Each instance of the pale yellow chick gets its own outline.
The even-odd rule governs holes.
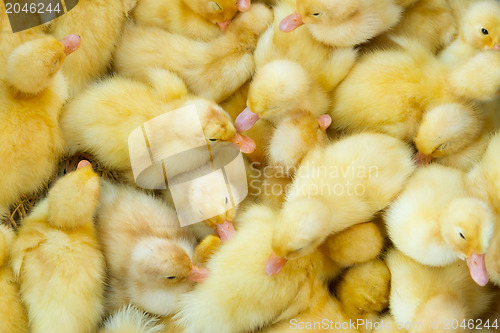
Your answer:
[[[251,331],[267,325],[290,320],[309,307],[316,298],[327,278],[337,275],[345,264],[350,265],[372,259],[380,253],[383,243],[379,230],[364,227],[358,230],[356,226],[335,238],[331,238],[320,250],[295,261],[284,267],[282,273],[271,278],[265,273],[264,265],[271,250],[272,227],[277,217],[277,212],[265,206],[261,205],[251,207],[236,217],[241,226],[234,238],[221,247],[207,263],[210,274],[207,280],[202,284],[197,285],[193,291],[184,295],[180,312],[173,317],[185,332],[212,332],[223,333]],[[362,251],[358,251],[365,243],[371,243]],[[345,257],[339,254],[338,246],[344,251]],[[377,241],[365,242],[373,237]],[[336,259],[343,263],[337,263]]]
[[[97,212],[97,228],[99,240],[107,262],[110,288],[106,301],[106,313],[112,313],[129,303],[155,315],[170,315],[178,310],[180,296],[192,288],[194,281],[201,282],[206,275],[206,271],[194,266],[191,260],[196,242],[195,238],[187,228],[181,228],[174,209],[168,206],[161,200],[125,185],[116,185],[106,182],[103,186],[100,206]]]
[[[248,10],[250,6],[250,0],[241,0],[237,1],[231,0],[173,0],[169,1],[141,0],[133,11],[132,16],[137,24],[155,26],[164,29],[170,32],[183,35],[190,38],[207,41],[220,36],[226,31],[232,20],[239,10],[244,11]]]
[[[226,33],[210,41],[205,42],[196,40],[153,26],[143,26],[130,22],[125,26],[123,35],[116,51],[114,62],[114,68],[117,73],[142,80],[156,88],[159,83],[155,73],[159,70],[169,70],[175,72],[185,81],[189,91],[198,96],[221,102],[229,97],[247,81],[251,78],[255,68],[253,53],[259,37],[272,21],[272,11],[264,5],[256,4],[246,12],[239,15],[229,27]]]
[[[95,174],[87,161],[81,161],[77,171],[68,174],[59,180],[49,192],[48,198],[40,202],[23,222],[12,250],[12,266],[21,286],[22,299],[28,310],[30,332],[37,333],[51,332],[56,333],[70,332],[79,333],[95,332],[103,314],[105,267],[104,259],[97,241],[93,217],[97,206],[100,189],[99,177]]]
[[[394,0],[384,0],[380,1],[368,0],[353,0],[349,1],[339,0],[330,1],[320,0],[297,0],[296,5],[297,9],[296,13],[290,15],[281,21],[280,27],[282,31],[289,32],[304,24],[315,39],[333,47],[349,47],[367,42],[372,38],[390,29],[397,24],[401,16],[402,8],[395,4]]]
[[[14,49],[5,59],[5,63],[0,72],[0,139],[0,160],[4,161],[0,168],[0,218],[7,215],[9,206],[16,202],[24,194],[30,194],[42,188],[53,174],[63,149],[63,141],[58,122],[62,106],[67,97],[67,86],[60,69],[67,55],[78,48],[80,41],[79,37],[75,35],[70,35],[59,41],[49,36],[42,36],[26,42]]]
[[[404,142],[386,135],[374,133],[365,133],[346,137],[325,147],[312,150],[302,162],[297,171],[292,185],[286,195],[286,200],[275,224],[272,239],[272,254],[267,263],[266,272],[270,275],[276,275],[288,261],[293,261],[311,253],[330,235],[362,222],[370,221],[377,212],[385,208],[403,189],[407,179],[412,173],[415,167],[411,157],[411,150]]]
[[[15,232],[4,224],[0,224],[0,293],[2,296],[0,299],[0,332],[19,333],[28,333],[28,322],[26,310],[21,301],[21,297],[19,291],[19,286],[17,281],[10,266],[10,260],[12,248],[15,238]]]
[[[406,255],[422,264],[432,266],[444,266],[460,260],[467,260],[472,279],[481,285],[486,285],[488,281],[488,276],[485,265],[485,255],[493,235],[496,217],[488,204],[481,200],[469,196],[465,179],[465,172],[435,164],[419,168],[411,178],[403,191],[386,212],[385,219],[389,235],[394,245]]]
[[[165,87],[171,86],[171,94],[177,95],[167,103],[164,103],[165,98],[158,97],[146,84],[121,77],[115,77],[95,85],[66,105],[61,120],[61,125],[67,144],[67,153],[87,152],[93,154],[106,168],[122,171],[129,182],[135,183],[129,152],[129,136],[132,131],[147,121],[170,111],[186,106],[195,105],[200,117],[200,121],[207,145],[211,140],[233,142],[240,145],[245,153],[253,150],[252,141],[237,134],[230,118],[224,110],[211,101],[186,95],[185,86],[178,80],[163,83]],[[162,148],[183,151],[192,149],[190,138],[195,141],[198,128],[186,122],[163,133],[169,137],[163,141],[169,144]],[[209,153],[199,150],[189,154],[185,154],[183,158],[171,159],[167,166],[169,178],[179,174],[191,171],[209,162]],[[164,175],[153,172],[144,175],[143,183],[153,190],[165,188]]]
[[[459,21],[460,31],[456,40],[439,55],[440,61],[449,67],[453,68],[452,74],[449,79],[450,84],[457,93],[467,98],[488,101],[497,97],[500,86],[500,67],[496,65],[500,59],[500,13],[500,4],[493,0],[483,0],[475,2],[469,6]]]

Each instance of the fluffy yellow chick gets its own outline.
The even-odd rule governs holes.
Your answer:
[[[491,0],[483,0],[474,2],[471,6],[465,6],[466,10],[465,14],[459,19],[459,32],[458,36],[453,43],[443,50],[439,55],[439,59],[448,66],[455,66],[464,62],[483,50],[500,50],[500,5],[497,1]]]
[[[376,36],[390,29],[399,21],[402,9],[401,7],[396,5],[393,0],[385,0],[381,1],[365,0],[346,1],[342,0],[327,1],[323,0],[297,0],[296,5],[297,11],[281,21],[280,27],[283,32],[291,32],[304,23],[314,38],[328,45],[335,47],[348,47],[364,43]]]
[[[348,244],[349,249],[343,248],[350,258],[357,259],[351,265],[360,261],[373,259],[382,250],[381,232],[363,228],[363,238],[357,238],[360,230],[346,230],[346,235],[330,239],[320,250],[295,261],[284,267],[282,273],[274,277],[267,276],[264,270],[264,264],[271,250],[272,227],[277,217],[277,212],[264,205],[251,207],[237,217],[241,226],[236,235],[216,252],[207,265],[210,272],[208,279],[202,284],[197,285],[193,291],[184,295],[180,312],[173,317],[185,332],[215,332],[222,333],[250,331],[274,323],[289,320],[308,308],[325,279],[338,274],[342,268],[334,259],[342,260],[342,256],[332,258],[330,250],[338,247],[338,242]],[[354,256],[366,240],[372,237],[378,239],[371,249],[365,248],[361,255]],[[247,249],[252,248],[251,254]]]
[[[122,308],[115,313],[105,321],[103,327],[97,333],[160,333],[164,332],[164,326],[160,324],[157,324],[157,320],[151,317],[144,312],[130,305]]]
[[[333,96],[334,105],[330,113],[333,121],[333,125],[336,129],[350,132],[356,132],[369,130],[385,133],[411,142],[416,134],[423,113],[441,104],[456,103],[458,99],[446,89],[446,71],[431,52],[422,47],[420,43],[407,40],[397,40],[406,48],[402,50],[386,50],[367,55],[356,64],[346,79],[338,86]]]
[[[469,6],[465,5],[466,10],[459,19],[460,29],[459,35],[454,42],[439,55],[440,61],[448,67],[455,67],[449,78],[450,84],[459,95],[468,98],[488,101],[497,97],[500,86],[500,67],[496,66],[500,58],[500,8],[500,4],[493,0],[481,0],[473,3]]]
[[[410,179],[405,189],[386,212],[385,219],[389,235],[394,245],[405,254],[422,264],[433,266],[444,266],[459,260],[467,260],[471,276],[479,285],[485,285],[489,282],[485,266],[485,255],[494,231],[495,221],[495,216],[489,205],[478,199],[468,196],[465,180],[465,173],[458,170],[434,164],[418,169]]]
[[[96,175],[87,161],[81,161],[77,171],[68,174],[59,180],[49,192],[48,198],[40,202],[23,222],[12,250],[12,266],[20,282],[22,300],[27,307],[30,329],[32,333],[61,332],[95,332],[103,314],[105,267],[105,262],[97,241],[93,217],[97,206],[100,189],[99,177]]]
[[[327,146],[311,151],[302,162],[297,171],[292,185],[287,194],[286,200],[275,224],[272,239],[272,253],[267,263],[266,272],[270,275],[276,275],[288,261],[293,261],[314,251],[329,235],[343,230],[355,224],[371,220],[375,213],[385,208],[403,188],[407,178],[413,173],[414,167],[410,149],[404,142],[386,135],[374,133],[365,133],[347,137]]]
[[[107,298],[107,312],[113,312],[130,303],[150,313],[161,315],[167,315],[177,312],[180,296],[191,289],[195,281],[201,282],[207,272],[193,265],[191,260],[196,242],[194,236],[186,229],[181,228],[174,209],[170,208],[161,200],[127,186],[104,183],[97,216],[97,231],[107,263],[110,283],[110,291]]]
[[[255,51],[255,61],[257,68],[256,77],[252,80],[247,101],[247,107],[236,120],[236,125],[239,131],[247,130],[261,117],[275,122],[281,120],[288,112],[303,108],[308,111],[318,116],[324,113],[330,102],[329,96],[325,94],[330,92],[344,79],[351,69],[355,61],[357,51],[351,46],[343,48],[334,48],[315,39],[307,29],[300,29],[287,33],[280,32],[280,23],[287,15],[296,10],[295,0],[282,0],[274,8],[274,23],[260,38]]]
[[[1,164],[0,171],[0,217],[7,215],[9,206],[18,200],[21,195],[35,192],[41,188],[53,174],[63,149],[63,141],[58,122],[59,115],[63,104],[67,97],[67,86],[62,74],[59,70],[67,55],[78,48],[80,41],[79,36],[71,35],[60,41],[48,36],[34,39],[26,42],[14,49],[6,59],[5,67],[0,70],[0,110],[0,160],[10,162]]]
[[[248,94],[247,107],[235,120],[235,125],[238,131],[243,132],[247,131],[261,118],[262,118],[276,125],[285,118],[299,112],[308,112],[317,117],[327,112],[330,104],[329,98],[327,94],[317,82],[313,81],[309,75],[299,63],[295,61],[285,60],[277,60],[268,63],[258,69],[250,85]]]
[[[451,321],[455,319],[459,322],[480,316],[490,308],[494,299],[498,297],[498,292],[489,287],[480,287],[470,279],[465,262],[459,262],[443,267],[431,267],[422,265],[414,261],[397,250],[393,249],[388,253],[386,260],[392,276],[391,284],[390,311],[396,322],[409,323],[407,322],[421,323],[422,327],[415,327],[411,332],[423,332],[427,333],[445,330],[446,320],[450,321],[447,326],[451,328]]]
[[[129,11],[133,8],[137,0],[79,0],[77,5],[72,9],[46,26],[46,31],[59,39],[71,33],[79,35],[82,39],[82,46],[77,53],[66,61],[63,66],[64,74],[69,84],[70,95],[74,96],[85,88],[88,83],[106,73],[110,67],[113,53],[120,38],[122,28]]]
[[[107,168],[122,171],[130,182],[134,182],[129,154],[128,139],[130,134],[133,130],[147,121],[175,109],[194,104],[198,111],[202,128],[208,143],[212,140],[218,141],[233,142],[241,146],[244,152],[251,152],[254,146],[252,141],[237,134],[230,118],[219,106],[210,101],[181,94],[182,98],[175,99],[166,104],[145,84],[121,77],[116,77],[97,84],[67,104],[62,114],[61,125],[67,145],[67,151],[71,154],[84,151],[91,153]],[[193,170],[209,161],[208,156],[205,151],[191,154],[186,154],[185,158],[172,160],[168,164],[169,177]],[[197,129],[186,123],[181,126],[174,126],[176,130],[166,133],[171,137],[166,142],[179,151],[190,149],[189,143],[178,139],[189,137],[189,133]],[[144,181],[152,188],[161,189],[165,179],[154,174],[147,175]],[[185,86],[180,81],[174,81],[171,90],[185,92]]]
[[[227,29],[238,10],[245,11],[250,8],[250,0],[216,0],[212,1],[208,0],[199,0],[193,1],[179,0],[167,1],[141,0],[133,11],[132,16],[136,22],[142,25],[146,25],[155,26],[177,34],[181,34],[187,37],[206,41],[221,36]]]
[[[19,293],[19,286],[9,264],[13,242],[15,237],[14,231],[5,225],[0,224],[0,292],[2,296],[0,299],[0,332],[19,333],[28,333],[28,324],[27,315]]]
[[[246,12],[239,15],[229,27],[225,34],[208,42],[198,41],[181,35],[168,32],[160,28],[137,25],[131,22],[126,25],[122,38],[117,49],[114,61],[114,68],[120,74],[137,78],[155,86],[155,73],[157,69],[166,69],[177,73],[185,82],[191,92],[201,97],[212,99],[217,102],[221,102],[226,99],[246,82],[254,72],[255,65],[252,53],[256,46],[258,38],[272,21],[272,11],[264,5],[256,4]]]

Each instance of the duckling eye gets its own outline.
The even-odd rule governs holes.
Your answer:
[[[460,237],[464,239],[465,241],[466,239],[467,238],[463,235],[464,234],[460,232]]]
[[[445,149],[447,147],[448,143],[443,143],[445,144],[441,144],[437,149],[437,150],[441,151]]]
[[[218,141],[218,139],[209,139],[209,141],[216,142],[214,141]]]
[[[489,35],[489,33],[487,29],[483,28],[482,27],[481,32],[483,35]]]
[[[218,12],[222,12],[223,9],[222,8],[219,4],[215,2],[211,2],[211,5],[214,10]]]
[[[167,276],[166,279],[171,280],[178,278],[175,276]]]
[[[228,201],[226,197],[226,206]]]
[[[311,16],[318,17],[322,14],[318,12],[316,13],[311,14]]]

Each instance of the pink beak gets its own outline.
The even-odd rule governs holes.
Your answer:
[[[429,164],[432,160],[432,156],[423,154],[424,153],[419,152],[415,155],[414,159],[417,166],[424,166]]]
[[[238,0],[238,9],[240,12],[244,12],[248,10],[249,9],[251,5],[251,1],[249,0]]]
[[[235,126],[238,132],[245,132],[251,128],[260,118],[258,114],[252,112],[249,107],[246,107],[237,117],[235,121]]]
[[[291,14],[283,19],[280,23],[279,28],[282,32],[290,32],[294,30],[304,24],[301,15],[295,12],[296,13]]]
[[[209,272],[207,269],[198,267],[194,265],[193,264],[192,269],[187,278],[187,280],[199,283],[203,282],[208,278]]]
[[[68,55],[78,49],[81,43],[81,37],[75,34],[71,34],[66,36],[62,39],[60,41],[63,45],[65,54]]]
[[[92,167],[92,166],[90,162],[86,160],[83,160],[79,162],[77,166],[77,169],[80,169],[86,167]]]
[[[499,44],[495,44],[493,47],[494,50],[500,50],[500,45]]]
[[[483,286],[487,285],[489,280],[488,272],[487,272],[485,264],[485,254],[479,255],[473,252],[471,256],[467,258],[467,262],[470,272],[472,278],[478,285]]]
[[[249,137],[236,133],[232,140],[232,144],[233,143],[240,147],[241,152],[248,154],[253,153],[256,147],[256,143]]]
[[[278,274],[287,262],[288,261],[286,258],[277,256],[273,253],[271,253],[271,254],[268,258],[265,264],[265,271],[267,275],[272,276]]]
[[[231,22],[231,20],[227,20],[223,22],[217,22],[217,24],[224,33],[226,31],[228,27]]]
[[[326,131],[331,124],[332,123],[332,119],[329,115],[325,114],[326,115],[323,115],[318,118],[318,122],[320,127],[323,131]]]
[[[235,234],[235,230],[233,225],[231,221],[225,220],[224,223],[216,225],[217,234],[218,234],[220,239],[224,242],[232,238]]]

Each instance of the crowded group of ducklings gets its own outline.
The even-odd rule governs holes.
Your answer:
[[[63,333],[252,332],[496,332],[500,319],[500,2],[493,0],[80,0],[75,8],[51,22],[13,34],[5,8],[0,2],[0,218],[5,222],[0,225],[0,333]],[[220,202],[226,212],[196,224],[181,228],[169,190],[145,190],[136,185],[128,144],[129,133],[153,118],[188,105],[196,105],[206,142],[217,155],[217,142],[233,142],[244,154],[249,194],[241,204],[231,207],[220,185],[196,178],[180,199],[201,212]],[[21,196],[40,192],[59,169],[64,156],[89,156],[61,175],[16,228],[6,223]],[[181,179],[212,163],[204,154],[169,162],[168,173]],[[194,123],[182,123],[165,129],[167,145],[188,150]],[[97,166],[120,174],[119,179],[109,179],[95,171]],[[165,180],[150,177],[145,180],[153,188]]]

